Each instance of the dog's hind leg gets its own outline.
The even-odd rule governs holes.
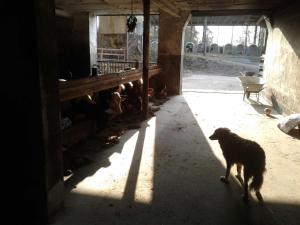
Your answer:
[[[262,203],[264,202],[264,201],[262,196],[260,192],[261,191],[256,191],[255,193],[257,198],[261,204]]]
[[[227,161],[226,162],[226,172],[225,176],[221,176],[220,179],[221,181],[225,183],[229,183],[229,180],[228,179],[232,165],[233,164]]]
[[[248,185],[249,177],[250,177],[248,172],[246,168],[244,168],[244,191],[243,200],[246,204],[249,200]]]
[[[236,165],[237,172],[237,176],[241,177],[241,174],[242,164],[238,163]]]

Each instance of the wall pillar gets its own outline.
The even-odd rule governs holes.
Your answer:
[[[298,113],[300,112],[300,62],[299,58],[300,56],[300,34],[296,31],[300,25],[300,16],[299,12],[300,8],[300,3],[294,3],[293,5],[289,5],[287,8],[283,8],[277,11],[273,16],[272,24],[266,21],[269,35],[268,34],[267,46],[264,65],[264,76],[267,82],[265,92],[266,98],[272,102],[274,108],[281,113],[285,114]]]
[[[181,80],[183,52],[184,48],[183,49],[184,40],[183,42],[184,32],[184,28],[187,24],[191,16],[189,12],[180,13],[180,17],[179,18],[171,16],[163,11],[161,11],[159,21],[159,31],[158,54],[158,64],[162,67],[161,77],[162,83],[166,85],[168,94],[173,95],[181,94]]]
[[[90,28],[89,24],[90,18],[89,13],[85,12],[79,12],[81,13],[77,13],[73,14],[73,21],[72,48],[72,72],[74,77],[72,78],[78,78],[85,77],[89,76],[91,68],[90,67],[91,63],[90,52],[90,32],[89,28]]]
[[[8,216],[9,224],[20,224],[43,225],[48,224],[48,215],[63,204],[63,194],[61,137],[59,119],[59,103],[58,92],[55,18],[55,11],[54,0],[36,0],[34,1],[22,1],[17,4],[9,2],[3,5],[2,23],[3,21],[1,40],[4,44],[2,50],[3,58],[2,62],[5,66],[1,67],[3,85],[0,91],[1,95],[1,128],[4,134],[2,138],[2,146],[6,146],[2,152],[2,158],[7,164],[2,174],[2,178],[8,185],[3,186],[9,190],[2,190],[8,200],[5,204],[6,212],[4,216]],[[10,11],[14,7],[14,14]]]
[[[43,138],[43,146],[40,148],[45,150],[47,185],[47,199],[48,215],[52,214],[62,206],[64,194],[63,181],[63,161],[61,145],[60,114],[60,106],[58,85],[57,72],[57,44],[56,39],[55,6],[53,0],[37,0],[36,23],[36,37],[37,39],[36,46],[38,54],[37,63],[40,94],[41,108],[41,122]]]
[[[90,53],[90,69],[92,68],[93,64],[97,64],[97,16],[94,14],[90,14],[89,17],[89,35]],[[91,74],[91,71],[90,72]]]

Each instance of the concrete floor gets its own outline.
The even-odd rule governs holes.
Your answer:
[[[243,89],[238,78],[238,77],[225,76],[217,75],[199,75],[191,73],[185,77],[184,76],[183,88],[183,92],[190,92],[194,90],[194,91],[199,92],[200,89],[202,93],[203,92],[210,92],[235,93],[239,93],[243,92]]]
[[[201,224],[205,225],[280,224],[296,225],[300,222],[300,140],[283,133],[276,127],[278,120],[281,116],[275,114],[273,119],[263,114],[264,105],[251,100],[243,101],[242,91],[225,91],[221,88],[215,91],[208,91],[203,88],[186,85],[185,80],[183,87],[185,91],[183,95],[173,97],[163,105],[156,115],[143,123],[141,129],[127,131],[122,137],[119,144],[105,150],[89,153],[93,163],[76,171],[74,175],[66,181],[65,208],[56,215],[50,224],[55,225],[96,225],[100,224],[111,225],[127,224],[150,225]],[[261,206],[253,196],[248,206],[241,199],[242,190],[237,180],[232,175],[230,185],[225,185],[219,181],[219,177],[225,173],[224,160],[217,142],[209,140],[208,136],[218,127],[226,127],[246,138],[255,140],[265,149],[267,160],[267,171],[262,191],[265,203]],[[95,139],[89,148],[99,148]],[[236,173],[233,168],[232,174]]]

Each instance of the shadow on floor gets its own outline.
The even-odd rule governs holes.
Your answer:
[[[69,192],[79,183],[87,177],[94,175],[99,169],[110,167],[111,163],[108,158],[115,153],[121,153],[124,145],[134,134],[138,129],[134,129],[126,130],[126,132],[123,136],[124,127],[112,127],[115,129],[109,129],[99,132],[95,135],[91,137],[87,140],[74,146],[64,154],[69,154],[64,158],[69,158],[72,160],[74,159],[79,161],[75,167],[72,171],[72,175],[64,181],[65,192]],[[116,145],[108,143],[113,146],[109,147],[103,146],[103,137],[104,135],[106,140],[107,136],[116,135],[116,132],[120,139],[121,140],[117,140],[118,144]],[[94,161],[95,155],[101,155],[95,160]],[[70,163],[74,165],[74,162]]]
[[[299,139],[300,141],[300,127],[292,129],[289,133],[282,132],[296,139]]]
[[[253,198],[247,206],[241,200],[242,189],[236,179],[230,176],[230,185],[225,185],[219,181],[219,177],[225,173],[224,167],[214,154],[207,139],[184,98],[180,96],[170,100],[177,103],[166,104],[163,111],[157,114],[155,128],[155,137],[152,187],[145,186],[145,191],[151,191],[151,201],[144,203],[136,202],[135,195],[140,171],[143,152],[145,148],[145,140],[147,129],[146,125],[140,128],[129,171],[122,199],[115,198],[107,193],[101,196],[87,193],[67,193],[65,199],[65,209],[54,218],[51,225],[89,225],[104,224],[153,225],[162,224],[166,225],[199,224],[210,225],[243,224],[247,225],[262,224],[268,224],[272,225],[283,224],[296,225],[300,220],[299,215],[300,205],[296,204],[267,202],[263,205],[258,204]],[[80,173],[80,177],[77,182],[94,173],[103,165],[95,164],[82,169]],[[287,215],[288,221],[283,218],[276,218],[273,213],[282,209],[292,214]],[[107,150],[108,155],[113,152]],[[123,144],[117,149],[122,149]],[[129,134],[124,141],[131,136]]]
[[[257,113],[262,114],[263,114],[267,117],[273,119],[278,119],[280,118],[280,114],[271,106],[258,101],[252,100],[254,99],[249,98],[248,101],[252,108],[253,107]],[[266,108],[271,109],[271,113],[270,115],[266,115],[265,110]]]

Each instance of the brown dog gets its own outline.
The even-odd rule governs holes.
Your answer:
[[[249,179],[254,178],[250,184],[250,190],[255,190],[258,200],[262,202],[263,201],[262,197],[260,193],[260,189],[263,183],[263,174],[265,170],[265,153],[259,144],[253,141],[245,139],[232,132],[227,128],[218,128],[209,138],[212,140],[218,140],[223,153],[224,157],[226,161],[226,174],[220,178],[223,183],[228,183],[228,178],[232,165],[237,164],[237,169],[238,173],[237,176],[239,179],[242,166],[244,167],[243,171],[244,177],[244,194],[243,199],[246,203],[249,199],[248,188],[248,183]]]

